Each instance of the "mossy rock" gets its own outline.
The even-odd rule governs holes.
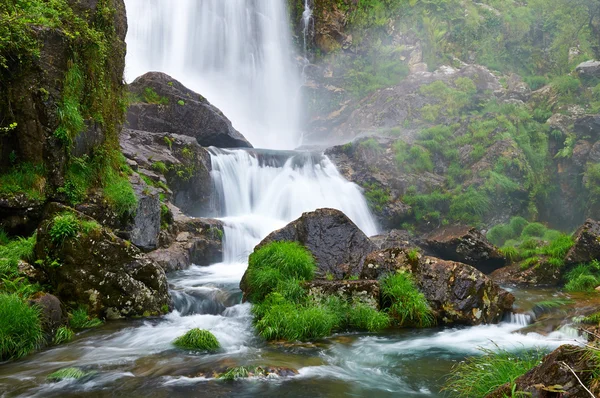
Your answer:
[[[172,342],[177,347],[182,349],[213,352],[219,350],[221,346],[216,337],[209,331],[197,328],[194,328]]]

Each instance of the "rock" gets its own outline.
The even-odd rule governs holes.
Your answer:
[[[161,243],[162,247],[146,255],[163,268],[165,272],[186,269],[193,264],[201,266],[205,266],[223,261],[223,249],[222,245],[223,233],[223,225],[221,221],[202,218],[192,218],[184,215],[173,205],[169,204],[174,220]]]
[[[583,77],[593,77],[600,78],[600,61],[589,60],[579,64],[574,70]]]
[[[0,199],[0,227],[8,233],[12,235],[25,236],[31,235],[41,220],[43,215],[43,210],[44,206],[43,201],[29,198],[25,194],[20,194]]]
[[[414,238],[408,231],[402,230],[398,230],[394,229],[384,234],[370,237],[371,241],[381,250],[392,248],[399,248],[408,249],[413,248],[419,246],[421,242]]]
[[[53,293],[65,303],[88,306],[91,314],[110,318],[159,314],[163,313],[170,303],[167,280],[163,269],[143,254],[133,245],[119,238],[105,228],[100,226],[86,230],[79,224],[76,236],[57,242],[50,233],[55,215],[67,212],[74,213],[79,221],[93,222],[94,220],[75,210],[52,202],[47,208],[45,218],[37,231],[37,241],[34,251],[37,260],[35,265],[47,275]]]
[[[573,129],[575,133],[580,137],[584,137],[586,136],[591,138],[595,141],[600,138],[600,115],[588,115],[575,120]]]
[[[475,325],[499,322],[506,311],[510,311],[514,300],[514,296],[496,285],[492,280],[476,269],[468,265],[415,254],[401,248],[394,248],[374,252],[368,255],[364,263],[361,279],[374,279],[399,270],[411,272],[419,289],[425,296],[439,322],[445,324],[458,324]]]
[[[252,147],[250,143],[236,130],[222,112],[208,102],[205,98],[183,86],[180,82],[163,73],[157,72],[149,72],[139,77],[129,85],[130,92],[139,97],[141,101],[130,105],[128,109],[126,126],[131,129],[160,133],[166,132],[194,137],[201,146],[213,146],[225,148]],[[166,104],[143,102],[147,89],[152,89],[158,96],[157,103],[161,97]]]
[[[167,185],[171,192],[164,192],[170,198],[174,204],[188,214],[196,215],[217,212],[211,200],[213,193],[213,185],[210,173],[211,169],[210,155],[207,150],[201,147],[195,138],[185,135],[148,132],[128,129],[124,129],[120,137],[120,146],[126,158],[134,162],[139,168],[139,173],[153,180],[157,186]]]
[[[590,396],[581,385],[577,378],[586,386],[592,389],[593,396],[600,396],[600,386],[597,382],[591,387],[594,378],[591,369],[595,369],[599,364],[585,350],[580,347],[572,345],[563,345],[542,359],[541,363],[514,381],[512,385],[508,382],[493,392],[487,395],[486,398],[500,398],[512,395],[514,391],[532,397],[556,397],[589,398]],[[577,376],[576,378],[569,368],[573,370]],[[517,386],[513,391],[513,384]]]
[[[378,280],[331,280],[333,281],[319,279],[304,283],[305,288],[309,291],[309,294],[317,297],[333,295],[340,296],[346,298],[348,302],[360,302],[366,304],[375,309],[379,309],[380,295],[380,289]]]
[[[43,331],[49,339],[51,341],[59,327],[67,324],[68,318],[65,310],[59,299],[55,295],[44,293],[39,293],[29,302],[33,305],[37,305],[40,309],[40,317]]]
[[[452,227],[443,227],[431,233],[425,240],[426,245],[436,256],[446,260],[456,261],[471,265],[485,274],[489,274],[493,271],[506,265],[506,259],[499,251],[497,247],[490,243],[484,235],[475,228],[466,226],[456,226]]]
[[[376,249],[375,245],[367,237],[346,215],[339,210],[324,208],[311,212],[303,213],[301,217],[282,228],[271,233],[256,246],[255,250],[271,242],[278,241],[296,241],[305,246],[313,255],[316,261],[318,269],[317,274],[324,276],[331,273],[337,280],[359,274],[367,254]]]
[[[512,264],[496,270],[488,276],[498,284],[507,285],[514,285],[524,287],[558,286],[562,281],[562,269],[546,263],[546,257],[540,257],[540,266],[533,266],[526,269],[521,269],[521,264]]]
[[[588,219],[573,235],[575,242],[574,246],[568,251],[566,258],[567,263],[572,264],[586,263],[600,258],[600,222],[590,219]]]

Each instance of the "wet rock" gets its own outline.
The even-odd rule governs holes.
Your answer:
[[[52,202],[46,209],[46,217],[37,231],[37,241],[34,251],[37,260],[35,265],[47,275],[52,291],[61,301],[74,305],[87,305],[92,315],[114,318],[118,317],[137,316],[163,313],[170,303],[167,280],[163,269],[143,254],[133,245],[119,238],[107,229],[98,225],[94,228],[84,229],[79,223],[76,236],[65,238],[62,242],[53,238],[50,233],[55,215],[66,212],[74,213],[79,221],[93,222],[94,220],[72,209]]]
[[[360,273],[366,255],[377,248],[367,237],[345,214],[338,210],[325,208],[311,212],[303,213],[301,217],[282,228],[271,233],[255,247],[255,250],[271,242],[278,241],[296,241],[305,246],[314,255],[318,268],[317,274],[324,276],[329,273],[337,279],[343,279]]]
[[[488,274],[497,269],[506,265],[506,258],[499,252],[498,248],[491,244],[483,234],[475,228],[467,226],[456,226],[452,227],[443,227],[431,233],[425,240],[426,245],[436,256],[447,260],[456,261],[471,265],[482,272]]]
[[[566,261],[571,264],[585,263],[600,258],[600,222],[590,219],[588,219],[573,235],[575,242],[574,246],[569,251],[566,257]]]
[[[167,272],[189,268],[193,264],[205,266],[223,261],[223,249],[222,245],[223,233],[223,225],[221,221],[203,218],[192,218],[184,215],[174,206],[169,203],[168,207],[173,215],[173,223],[163,235],[161,241],[161,248],[148,253],[148,257],[157,263]]]
[[[514,301],[514,296],[502,289],[489,278],[471,266],[457,262],[447,261],[432,257],[427,257],[401,248],[393,248],[371,253],[366,258],[361,278],[374,279],[399,270],[411,272],[419,289],[425,295],[439,323],[450,324],[460,324],[475,325],[499,322],[505,312],[510,310]]]
[[[154,133],[128,129],[124,129],[120,137],[120,145],[125,157],[136,164],[139,169],[139,173],[153,181],[174,204],[188,214],[198,215],[217,212],[211,199],[213,194],[213,183],[210,175],[211,167],[211,162],[209,153],[199,145],[195,138],[185,135],[162,133],[164,132]]]
[[[318,297],[334,295],[344,297],[350,302],[360,302],[366,304],[375,309],[379,309],[380,295],[379,281],[375,280],[313,280],[304,284],[305,288],[309,291],[309,295]]]
[[[420,240],[412,236],[409,232],[405,230],[400,230],[394,229],[386,233],[370,237],[370,240],[381,250],[392,248],[399,248],[408,249],[417,247],[421,244]]]
[[[0,197],[0,227],[8,233],[12,235],[25,236],[31,235],[41,220],[43,215],[44,203],[40,200],[29,199],[25,194],[21,194],[8,197]]]
[[[600,78],[600,61],[589,60],[579,64],[575,69],[578,74],[583,77],[593,77]]]
[[[583,348],[571,345],[563,345],[545,357],[540,364],[525,374],[517,378],[513,383],[517,388],[512,391],[512,385],[508,382],[492,393],[485,397],[490,398],[501,398],[507,396],[511,396],[514,391],[533,397],[558,397],[589,398],[590,394],[583,388],[577,378],[586,386],[592,389],[593,396],[600,396],[600,387],[597,382],[593,383],[593,373],[590,369],[595,369],[599,364]],[[572,373],[570,369],[574,371],[577,377]]]
[[[532,286],[556,286],[560,284],[562,280],[562,273],[560,268],[545,263],[546,257],[540,257],[539,263],[525,270],[521,269],[521,264],[512,264],[501,268],[494,271],[490,274],[490,278],[499,284],[506,285],[513,285],[525,287]]]
[[[130,105],[128,109],[126,126],[132,129],[160,133],[166,132],[194,137],[201,146],[213,146],[225,148],[248,147],[253,147],[238,131],[234,129],[231,123],[223,113],[211,104],[202,96],[185,87],[179,82],[166,74],[158,72],[149,72],[139,77],[129,85],[130,92],[139,97],[140,102]],[[153,90],[158,97],[154,103],[148,103],[148,89]]]
[[[58,298],[52,294],[40,293],[30,300],[31,305],[36,305],[40,310],[40,317],[43,331],[51,342],[59,327],[67,324],[68,318],[64,307]]]
[[[600,115],[589,115],[583,117],[576,120],[573,127],[574,131],[578,136],[582,137],[586,136],[591,137],[595,142],[600,136]]]

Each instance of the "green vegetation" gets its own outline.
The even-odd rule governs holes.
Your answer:
[[[363,184],[363,186],[365,189],[364,194],[368,204],[372,211],[378,213],[382,211],[386,205],[390,202],[391,198],[389,192],[389,190],[381,188],[377,183]]]
[[[7,173],[0,175],[0,195],[5,196],[10,196],[18,194],[25,194],[27,198],[34,200],[45,200],[45,195],[44,190],[46,182],[44,168],[41,166],[35,166],[29,163],[20,163],[22,164],[12,166]]]
[[[220,348],[220,344],[214,335],[209,331],[196,328],[187,332],[187,333],[173,341],[173,344],[177,347],[183,349],[205,351],[216,351]]]
[[[92,328],[102,325],[102,321],[97,318],[93,318],[89,316],[88,312],[84,307],[80,307],[72,311],[72,312],[69,316],[69,324],[72,329],[78,330]]]
[[[0,360],[5,360],[22,357],[37,349],[43,341],[43,337],[38,308],[34,306],[30,306],[23,298],[16,294],[8,294],[0,292]]]
[[[386,276],[381,282],[381,293],[383,306],[385,307],[392,318],[401,326],[429,327],[435,324],[435,319],[427,302],[424,296],[417,288],[410,273],[402,272]]]
[[[75,333],[69,328],[65,326],[62,326],[58,328],[54,337],[53,344],[57,345],[69,342],[75,337]]]
[[[481,348],[483,355],[469,358],[455,366],[452,371],[451,375],[444,388],[451,396],[462,398],[484,397],[509,381],[512,385],[516,379],[537,365],[546,353],[540,350],[528,350],[517,352],[511,352],[500,349],[496,351]]]
[[[154,89],[150,87],[146,87],[142,95],[143,97],[143,101],[150,104],[154,104],[167,105],[169,104],[169,99],[163,96],[158,95]]]
[[[219,375],[217,378],[222,380],[231,381],[241,378],[247,378],[253,376],[267,377],[268,373],[265,369],[259,366],[240,366],[227,369],[227,371]]]
[[[50,236],[52,241],[57,244],[61,244],[65,242],[65,240],[73,238],[76,236],[79,230],[79,219],[72,213],[65,212],[55,216],[52,222],[52,226],[49,231]]]
[[[593,292],[596,287],[600,286],[600,261],[595,260],[587,264],[580,264],[566,274],[566,281],[565,290],[571,292]]]
[[[18,273],[18,264],[19,260],[29,261],[33,260],[33,253],[36,242],[36,236],[35,234],[28,238],[17,238],[13,240],[9,240],[5,234],[3,238],[4,242],[0,242],[0,279],[8,277],[16,277]]]
[[[85,372],[78,368],[72,367],[64,368],[54,372],[47,376],[47,380],[53,382],[58,382],[67,379],[73,379],[77,380],[89,375],[89,373]]]

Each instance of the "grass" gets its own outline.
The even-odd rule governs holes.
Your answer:
[[[0,360],[6,360],[22,357],[37,349],[41,344],[43,340],[43,334],[40,319],[40,312],[38,308],[30,305],[18,295],[12,294],[0,293]]]
[[[401,326],[428,327],[435,325],[435,319],[425,297],[417,288],[410,273],[400,272],[395,274],[391,274],[385,277],[381,281],[381,295],[384,308],[387,308],[388,314]]]
[[[356,303],[348,314],[348,324],[352,329],[363,330],[371,332],[377,332],[389,327],[391,323],[390,317],[386,314],[375,309],[363,303]]]
[[[566,281],[565,290],[569,292],[593,292],[596,287],[600,286],[600,261],[596,260],[586,264],[581,264],[576,267],[567,273],[565,277]]]
[[[484,397],[509,381],[512,385],[516,379],[537,365],[544,356],[545,352],[537,349],[512,352],[500,349],[496,351],[481,349],[484,355],[468,358],[454,367],[448,380],[445,385],[444,390],[454,397],[461,398],[467,398]]]
[[[58,382],[67,379],[72,379],[77,380],[89,375],[89,373],[85,372],[80,369],[73,367],[64,368],[54,372],[47,376],[47,380],[53,382]]]
[[[45,171],[43,166],[35,165],[28,163],[23,163],[13,166],[9,171],[0,176],[0,196],[13,196],[17,194],[23,194],[29,199],[41,201],[45,200],[45,184],[46,186]]]
[[[143,101],[150,104],[154,104],[167,105],[169,104],[169,100],[167,97],[161,96],[158,94],[156,92],[152,87],[145,87],[143,94],[142,92],[142,97]]]
[[[257,250],[250,255],[247,274],[248,284],[252,288],[248,297],[250,302],[260,302],[270,293],[276,288],[280,281],[290,280],[305,281],[313,279],[316,267],[314,259],[308,250],[296,242],[273,242]]]
[[[369,184],[364,184],[363,186],[365,189],[364,194],[368,204],[371,209],[375,212],[381,212],[384,208],[390,201],[391,197],[389,193],[389,190],[381,188],[378,184],[374,183]]]
[[[33,253],[36,242],[36,236],[35,234],[28,238],[24,238],[20,237],[10,241],[6,235],[3,239],[4,243],[0,245],[0,278],[9,277],[16,277],[18,270],[18,264],[19,260],[29,261],[33,260]]]
[[[70,315],[69,324],[71,328],[76,330],[92,328],[102,325],[102,321],[96,318],[90,317],[87,310],[83,307],[79,307],[73,311]]]
[[[262,367],[258,366],[240,366],[227,369],[227,371],[219,375],[217,378],[221,380],[232,381],[241,378],[247,378],[253,376],[266,376],[267,372]]]
[[[173,341],[173,344],[177,347],[183,349],[205,351],[209,351],[213,352],[220,349],[220,344],[214,335],[209,331],[196,328],[187,332],[187,333]]]
[[[75,335],[74,331],[69,328],[65,326],[62,326],[58,328],[53,340],[53,344],[57,345],[69,342],[75,337]]]
[[[76,237],[79,231],[80,226],[79,219],[72,213],[64,212],[54,217],[49,232],[50,237],[52,241],[56,244],[63,244],[67,240]]]

